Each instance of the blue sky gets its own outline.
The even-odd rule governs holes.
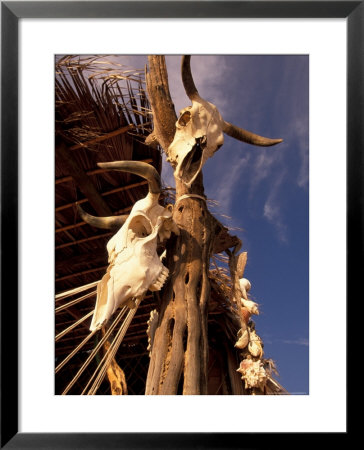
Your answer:
[[[251,296],[260,306],[260,315],[254,317],[257,333],[263,338],[265,357],[275,360],[280,376],[277,380],[291,393],[308,394],[309,390],[309,323],[308,236],[309,202],[308,195],[309,173],[308,169],[309,79],[309,60],[307,55],[221,55],[200,56],[196,55],[191,58],[192,72],[200,95],[217,106],[224,119],[248,130],[267,137],[284,139],[284,143],[268,148],[251,146],[226,136],[224,145],[205,165],[203,169],[206,195],[220,204],[210,210],[225,225],[241,229],[232,231],[243,240],[243,251],[248,251],[248,261],[245,274],[252,284]],[[180,75],[180,56],[167,56],[167,64],[171,94],[177,111],[191,104],[184,92]],[[143,68],[146,62],[146,56],[118,57],[120,63],[135,68]],[[173,185],[173,175],[166,161],[161,175],[167,185]]]

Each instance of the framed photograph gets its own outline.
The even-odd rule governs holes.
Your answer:
[[[1,206],[2,213],[1,380],[1,446],[5,448],[106,448],[161,448],[241,448],[268,439],[294,433],[338,433],[347,437],[346,322],[346,303],[360,276],[361,248],[356,244],[361,235],[362,164],[360,150],[363,145],[363,2],[330,1],[324,2],[165,1],[65,2],[8,2],[1,2],[2,57],[1,84],[2,113]],[[72,245],[94,241],[108,233],[59,235],[78,225],[76,204],[101,215],[119,209],[97,197],[89,209],[82,171],[103,174],[104,168],[79,156],[70,164],[54,132],[77,150],[83,142],[104,141],[89,128],[89,135],[81,137],[68,118],[64,119],[58,90],[67,85],[67,73],[59,85],[54,84],[55,61],[58,73],[85,63],[99,65],[107,60],[133,69],[151,55],[165,54],[176,111],[188,106],[178,97],[179,55],[191,54],[191,67],[199,94],[218,105],[226,132],[228,124],[241,118],[244,127],[250,119],[262,129],[249,131],[284,140],[280,156],[264,150],[261,156],[237,157],[228,139],[214,158],[216,165],[204,158],[206,195],[225,203],[218,213],[245,216],[245,222],[228,224],[239,227],[263,223],[264,242],[253,243],[254,237],[242,233],[245,249],[253,247],[260,260],[246,265],[253,275],[250,300],[265,298],[256,328],[265,343],[264,354],[284,369],[277,385],[290,395],[213,395],[238,393],[232,384],[212,380],[205,395],[178,385],[178,392],[190,395],[140,395],[145,388],[136,382],[127,396],[105,395],[112,386],[97,384],[84,396],[88,386],[83,380],[76,388],[65,377],[54,380],[54,369],[71,350],[65,345],[54,353],[54,333],[61,339],[71,317],[54,322],[54,295],[72,288],[71,278],[77,275],[85,284],[103,275],[101,251],[93,244],[96,265],[84,264],[84,256],[71,252]],[[83,319],[72,311],[72,338],[83,339],[82,331],[75,334],[75,320],[100,329],[104,316],[91,308]],[[54,191],[54,176],[59,187],[68,183],[62,171],[62,163],[73,170],[77,189]],[[133,109],[136,136],[149,125],[148,118],[135,102]],[[106,179],[96,178],[103,199],[116,193],[111,174]],[[156,189],[155,185],[130,177],[126,182],[135,189]],[[196,154],[184,170],[195,177]],[[257,393],[246,380],[244,363],[240,368],[248,393]],[[150,163],[160,170],[161,162],[151,150]],[[100,342],[101,334],[84,353],[92,354]],[[133,93],[127,88],[129,97],[117,97],[127,103],[133,104]],[[254,210],[252,197],[260,198],[260,213]],[[134,158],[143,162],[146,156],[133,149]],[[255,325],[246,320],[250,337],[255,333]],[[122,134],[122,124],[106,128]],[[82,74],[70,83],[81,88]],[[188,89],[184,78],[185,97],[196,98]],[[165,180],[173,179],[173,172],[161,172]],[[187,193],[197,203],[205,198]],[[231,268],[234,257],[222,263]],[[60,150],[55,161],[54,145]],[[184,276],[186,285],[193,273]],[[62,310],[64,299],[55,306]],[[265,124],[256,118],[265,115]],[[82,269],[69,268],[71,262]],[[264,330],[269,320],[275,324]],[[274,357],[278,347],[281,359]],[[333,377],[334,360],[338,368]],[[288,212],[283,220],[283,205]],[[71,346],[78,340],[67,339]],[[237,243],[227,248],[240,248]]]

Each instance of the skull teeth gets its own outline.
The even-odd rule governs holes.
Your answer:
[[[163,267],[157,278],[153,284],[149,287],[149,290],[154,291],[160,291],[168,277],[169,273],[169,270],[165,267],[163,265]]]

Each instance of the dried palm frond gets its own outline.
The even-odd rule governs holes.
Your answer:
[[[214,255],[211,259],[211,265],[209,273],[209,277],[211,285],[211,296],[209,304],[209,313],[219,325],[219,326],[225,333],[227,337],[231,342],[235,342],[237,333],[240,327],[239,313],[232,297],[232,287],[230,275],[227,267],[223,265],[218,265],[218,262],[225,264],[227,263],[227,259],[223,254]]]
[[[101,263],[105,260],[105,249],[109,234],[99,234],[82,222],[76,212],[75,202],[87,203],[90,199],[81,188],[81,184],[70,173],[67,163],[71,160],[90,181],[113,214],[122,214],[130,211],[132,204],[144,196],[146,186],[135,177],[104,171],[97,166],[98,162],[129,159],[145,160],[161,171],[161,160],[158,147],[151,149],[144,144],[145,137],[149,136],[152,126],[152,118],[149,104],[144,88],[144,70],[131,70],[116,61],[114,56],[87,56],[64,55],[56,57],[55,81],[56,135],[55,163],[56,167],[56,251],[57,271],[56,281],[57,303],[55,329],[56,341],[56,393],[82,393],[92,373],[96,373],[86,393],[110,392],[110,384],[116,383],[116,389],[111,386],[114,392],[119,392],[118,386],[122,384],[121,366],[116,368],[113,357],[132,353],[135,345],[140,353],[144,352],[143,342],[146,326],[144,316],[152,306],[148,303],[136,312],[130,327],[131,318],[120,317],[110,335],[110,349],[103,348],[100,333],[89,332],[89,321],[94,309],[95,285],[103,270]],[[62,159],[58,143],[64,144],[70,157]],[[140,393],[140,387],[131,385],[130,392]],[[125,340],[122,333],[116,338],[120,331],[128,333]],[[111,366],[113,373],[107,373]],[[82,266],[82,271],[75,269]]]
[[[150,106],[144,89],[143,70],[131,70],[122,65],[103,56],[80,56],[68,55],[57,58],[56,63],[55,99],[57,132],[63,136],[70,143],[79,145],[86,142],[103,136],[129,125],[133,126],[127,131],[143,139],[150,133],[152,119]],[[89,145],[90,149],[97,149],[98,143]]]

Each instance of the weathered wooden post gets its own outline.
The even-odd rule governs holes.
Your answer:
[[[147,140],[149,144],[157,143],[161,146],[174,170],[176,185],[176,200],[173,211],[173,218],[180,231],[179,236],[173,236],[167,244],[166,266],[169,270],[169,278],[163,290],[160,307],[151,348],[151,357],[146,386],[146,395],[161,395],[182,393],[186,395],[207,394],[208,337],[207,332],[207,304],[210,292],[210,284],[208,276],[210,258],[213,252],[225,250],[232,247],[237,250],[239,244],[236,238],[229,236],[223,226],[209,213],[206,203],[201,169],[205,161],[217,151],[223,143],[223,132],[237,139],[254,145],[267,146],[279,143],[281,139],[267,139],[246,131],[224,121],[215,106],[200,97],[192,79],[189,56],[182,57],[182,79],[187,94],[193,104],[182,111],[178,121],[169,91],[167,71],[164,56],[149,56],[149,69],[146,74],[147,87],[154,118],[154,130]]]
[[[146,73],[147,88],[153,114],[154,130],[146,140],[149,145],[160,145],[174,171],[176,186],[176,199],[174,205],[160,206],[161,183],[160,176],[153,166],[137,161],[115,161],[97,164],[102,168],[133,173],[147,179],[149,187],[147,197],[136,202],[128,216],[95,218],[78,208],[84,222],[103,228],[119,229],[107,244],[109,266],[97,288],[97,298],[90,329],[93,333],[103,328],[119,308],[129,312],[117,335],[113,349],[115,353],[137,308],[147,291],[161,291],[159,309],[150,316],[148,333],[149,339],[150,361],[146,383],[146,395],[199,395],[208,393],[208,303],[211,288],[209,276],[210,257],[224,251],[228,254],[231,279],[231,304],[240,327],[235,347],[243,351],[239,369],[250,393],[263,386],[264,373],[261,342],[249,317],[257,313],[256,304],[248,299],[249,280],[242,279],[246,260],[246,253],[238,254],[242,243],[234,236],[230,236],[226,228],[209,213],[204,192],[202,166],[223,144],[225,133],[241,141],[260,146],[270,146],[279,143],[282,139],[268,139],[249,132],[224,121],[216,107],[200,97],[193,81],[189,56],[182,57],[182,82],[192,105],[182,110],[178,120],[170,94],[164,56],[149,56],[149,69]],[[115,383],[115,393],[124,390],[121,377],[108,373]],[[166,253],[163,258],[158,256],[157,249],[161,242],[166,242]],[[236,385],[232,373],[232,361],[229,362],[230,377]],[[113,356],[112,351],[104,366],[108,367]],[[97,382],[90,391],[96,392]],[[104,340],[111,331],[105,331]],[[98,382],[105,371],[100,373]]]

